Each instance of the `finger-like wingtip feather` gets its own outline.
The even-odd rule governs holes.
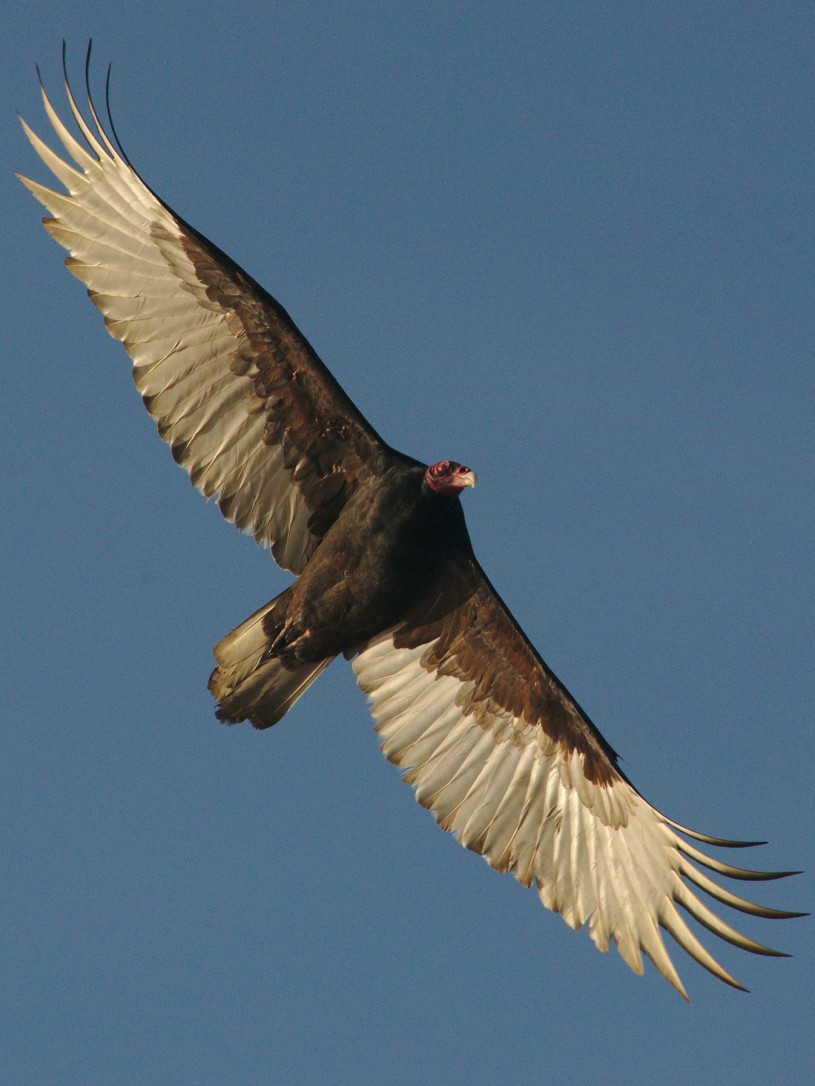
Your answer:
[[[105,83],[105,106],[109,127],[119,153],[124,162],[129,166],[133,168],[121,141],[113,118],[111,106],[111,84],[112,62],[108,64]]]

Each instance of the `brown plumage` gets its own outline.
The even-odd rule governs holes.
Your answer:
[[[45,228],[70,252],[67,262],[132,358],[135,382],[161,435],[202,493],[217,500],[223,515],[270,547],[279,564],[300,576],[291,586],[217,643],[211,685],[221,719],[267,728],[281,718],[336,656],[352,657],[359,685],[369,694],[383,749],[439,823],[500,871],[510,871],[576,928],[586,923],[601,951],[613,940],[630,966],[641,973],[644,951],[679,992],[685,992],[661,935],[661,927],[713,974],[740,988],[681,919],[679,904],[716,935],[756,954],[776,954],[735,930],[706,906],[693,887],[736,909],[772,919],[797,915],[752,904],[718,884],[697,865],[736,879],[773,879],[785,873],[749,872],[703,854],[692,842],[742,847],[680,827],[648,804],[621,773],[613,750],[533,648],[486,578],[473,554],[459,498],[476,476],[452,460],[426,467],[387,446],[348,398],[281,306],[225,254],[180,218],[146,186],[100,122],[89,95],[86,121],[65,80],[69,107],[83,143],[66,128],[43,91],[46,113],[71,162],[58,157],[24,124],[36,152],[68,191],[65,195],[23,177],[23,182],[50,211]]]

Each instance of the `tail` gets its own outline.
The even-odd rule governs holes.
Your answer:
[[[279,595],[219,641],[213,652],[218,663],[209,680],[209,689],[220,704],[216,716],[226,723],[236,723],[248,719],[257,728],[267,728],[279,721],[332,661],[333,657],[315,662],[294,662],[278,657],[264,657],[271,640],[264,621],[281,599]]]

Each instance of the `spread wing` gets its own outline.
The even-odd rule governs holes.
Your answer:
[[[281,566],[299,573],[356,486],[386,462],[391,452],[357,410],[280,305],[223,252],[185,222],[148,188],[104,130],[88,92],[89,123],[80,112],[66,77],[67,102],[85,145],[65,127],[42,89],[45,111],[71,162],[59,157],[22,121],[35,151],[67,190],[65,195],[26,178],[20,179],[52,214],[43,224],[69,254],[65,264],[86,285],[112,336],[122,341],[132,359],[135,382],[164,439],[201,492],[216,499],[224,516],[268,545]]]
[[[465,600],[434,619],[410,620],[369,642],[353,662],[359,685],[368,695],[385,756],[403,770],[420,803],[432,811],[439,825],[501,872],[511,872],[525,887],[535,883],[543,905],[558,912],[575,930],[588,921],[592,940],[604,952],[613,938],[624,960],[637,974],[643,971],[643,950],[684,997],[688,998],[659,931],[665,928],[682,948],[720,979],[741,988],[710,954],[682,918],[678,904],[714,934],[748,951],[778,954],[739,933],[704,905],[695,888],[738,910],[771,919],[799,915],[757,906],[723,888],[696,865],[736,879],[765,880],[788,874],[745,871],[706,855],[687,840],[687,836],[710,845],[741,847],[749,843],[725,841],[691,831],[671,821],[645,801],[619,770],[613,750],[535,651],[472,558],[466,559],[471,587]]]

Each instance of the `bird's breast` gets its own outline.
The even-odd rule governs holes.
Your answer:
[[[427,595],[438,594],[447,543],[444,518],[422,490],[421,478],[414,475],[385,479],[360,490],[342,512],[313,555],[291,593],[301,621],[312,631],[311,644],[315,653],[334,654],[348,650],[391,627]],[[453,505],[445,498],[444,505]]]

